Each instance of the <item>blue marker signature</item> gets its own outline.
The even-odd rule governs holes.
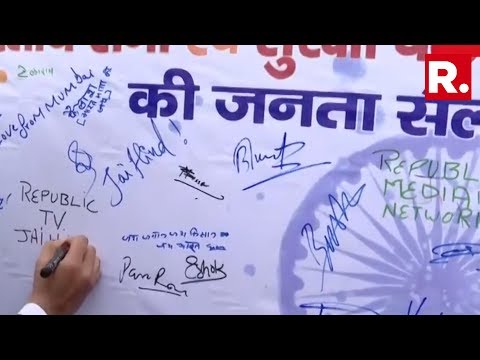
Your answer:
[[[323,303],[308,303],[299,305],[301,308],[312,309],[319,309],[319,315],[329,315],[324,312],[328,310],[335,312],[331,315],[354,313],[361,315],[361,314],[368,315],[382,315],[374,310],[369,308],[351,304],[331,302],[325,302]],[[422,308],[423,308],[428,297],[424,297],[421,301],[420,304],[414,312],[412,308],[414,302],[411,300],[408,307],[406,315],[414,315],[416,316],[421,315]],[[439,315],[445,315],[442,311]]]
[[[286,167],[298,168],[301,164],[297,162],[285,163],[285,160],[302,150],[305,146],[305,142],[293,142],[291,143],[287,142],[287,133],[284,132],[282,144],[277,148],[274,149],[274,153],[268,154],[254,153],[252,144],[250,138],[243,138],[237,145],[234,151],[233,159],[233,163],[237,170],[237,172],[253,170],[256,164],[269,160],[274,160],[279,162],[271,166],[274,168],[284,169]],[[288,151],[289,147],[293,150]]]
[[[6,198],[0,197],[0,210],[3,210],[8,203],[8,201],[12,194],[10,193]]]
[[[413,301],[410,301],[409,308],[408,306],[408,311],[407,315],[420,315],[420,312],[425,303],[427,299],[427,297],[424,297],[421,302],[414,314],[412,314],[412,311]],[[442,313],[441,311],[440,315],[444,315],[443,311]]]
[[[328,315],[324,313],[327,310],[331,310],[338,311],[341,313],[360,313],[358,314],[366,313],[370,315],[380,315],[379,313],[373,310],[368,308],[350,304],[342,303],[328,302],[323,303],[308,303],[299,305],[301,308],[314,309],[318,309],[319,311],[318,315]]]
[[[299,171],[318,166],[331,164],[331,162],[324,162],[303,166],[300,162],[296,162],[291,160],[287,161],[289,159],[294,155],[298,153],[305,147],[306,143],[302,141],[290,142],[287,141],[287,133],[285,132],[280,146],[274,149],[272,153],[266,154],[258,153],[254,152],[251,140],[248,138],[243,138],[236,146],[233,155],[233,165],[235,166],[237,173],[246,172],[254,170],[256,165],[268,161],[276,161],[270,166],[273,168],[282,170],[287,169],[285,171],[251,185],[243,189],[244,191],[280,177]]]
[[[329,200],[331,212],[329,216],[330,222],[326,230],[327,234],[324,235],[325,245],[320,244],[315,240],[313,226],[309,223],[304,225],[301,231],[301,236],[306,236],[310,251],[318,265],[323,266],[322,275],[322,292],[323,290],[323,282],[325,271],[325,267],[327,263],[331,272],[334,270],[331,255],[340,244],[337,233],[337,229],[346,230],[348,226],[342,221],[344,220],[349,221],[347,214],[347,209],[356,207],[360,201],[366,184],[363,184],[355,193],[351,198],[343,191],[341,195],[341,203],[333,195],[329,194]],[[317,255],[319,251],[323,251],[324,255],[323,263],[318,259]]]
[[[177,156],[168,149],[153,119],[151,118],[151,124],[156,137],[158,141],[156,145],[148,147],[134,142],[131,147],[127,147],[126,152],[129,161],[133,166],[133,170],[139,175],[141,179],[144,179],[144,174],[142,170],[142,165],[150,165],[155,158],[161,158],[166,154],[172,156]],[[123,192],[121,187],[134,177],[134,172],[127,169],[123,163],[117,163],[116,174],[112,174],[112,169],[109,167],[105,168],[103,183],[104,187],[108,183],[114,186],[117,193],[117,198],[115,201],[112,195],[110,203],[112,207],[116,207],[122,203],[124,197]]]
[[[444,244],[437,246],[432,249],[432,254],[439,256],[432,259],[430,263],[434,264],[443,263],[448,263],[449,258],[453,257],[468,256],[474,256],[480,254],[480,244],[468,243],[452,243],[448,244]]]
[[[93,162],[93,158],[90,154],[83,150],[79,148],[79,143],[75,140],[69,145],[68,152],[68,159],[75,165],[75,169],[77,173],[82,174],[90,171],[93,175],[93,179],[91,184],[87,192],[86,196],[88,195],[92,188],[95,182],[97,177],[97,173],[95,169],[92,164]]]

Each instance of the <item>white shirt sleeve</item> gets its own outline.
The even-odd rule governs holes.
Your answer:
[[[28,303],[19,311],[18,315],[47,315],[46,313],[41,307],[36,304],[32,303]]]

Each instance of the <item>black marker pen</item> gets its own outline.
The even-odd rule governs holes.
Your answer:
[[[70,246],[69,242],[64,242],[55,252],[55,253],[48,263],[41,269],[40,274],[41,278],[46,278],[50,276],[56,269],[60,262],[65,257],[69,250]]]

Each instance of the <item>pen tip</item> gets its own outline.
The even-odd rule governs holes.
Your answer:
[[[51,270],[48,268],[43,268],[40,273],[40,275],[42,278],[46,278],[51,274]]]

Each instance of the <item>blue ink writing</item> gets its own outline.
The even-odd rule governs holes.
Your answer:
[[[432,259],[429,263],[435,264],[444,263],[448,263],[449,259],[453,257],[470,256],[480,255],[480,244],[468,243],[449,243],[436,246],[432,249],[432,253],[437,256]]]
[[[268,182],[273,180],[299,171],[306,170],[311,168],[320,166],[325,165],[329,165],[332,163],[327,161],[328,162],[322,162],[300,167],[290,170],[282,172],[262,180],[246,187],[241,190],[245,191],[248,190]]]
[[[342,191],[340,202],[336,197],[329,193],[330,214],[329,217],[330,222],[326,230],[327,234],[324,236],[325,244],[320,244],[315,240],[313,228],[310,223],[305,224],[301,231],[301,235],[307,238],[309,248],[316,262],[321,266],[323,266],[322,277],[322,291],[323,289],[323,278],[325,271],[325,265],[327,264],[331,272],[334,268],[331,255],[340,244],[337,233],[338,229],[342,230],[346,230],[347,226],[344,221],[349,221],[347,214],[347,209],[356,207],[359,203],[366,185],[364,183],[355,193],[352,197]],[[324,256],[323,263],[318,258],[318,252],[323,252]]]
[[[70,118],[75,119],[76,123],[82,126],[85,126],[86,120],[90,113],[97,107],[97,112],[102,113],[106,104],[111,100],[112,90],[106,90],[107,81],[100,79],[97,85],[90,83],[87,89],[77,102],[73,106],[69,105],[65,107],[63,114],[64,115]]]
[[[374,310],[367,307],[360,306],[352,304],[331,302],[314,303],[307,303],[299,305],[301,308],[310,309],[315,309],[319,311],[318,315],[329,315],[325,312],[329,311],[330,315],[333,310],[333,315],[340,314],[356,314],[377,315],[381,315],[380,313]],[[421,315],[421,311],[427,301],[427,297],[424,297],[415,311],[412,309],[413,305],[413,300],[410,300],[406,315]],[[441,315],[445,314],[442,311],[440,314]]]
[[[107,184],[113,186],[116,194],[116,196],[112,196],[110,203],[112,207],[116,207],[122,203],[124,196],[122,186],[132,179],[135,173],[142,179],[144,179],[144,174],[142,169],[142,165],[150,165],[155,158],[162,158],[164,155],[177,156],[168,149],[153,118],[151,121],[152,128],[158,141],[156,145],[147,148],[146,146],[136,143],[132,143],[131,147],[127,147],[126,153],[129,161],[133,166],[133,170],[125,169],[125,165],[121,163],[117,164],[115,169],[112,170],[110,167],[105,168],[103,182],[103,187]]]
[[[75,169],[77,173],[82,174],[90,171],[93,175],[93,179],[91,184],[86,194],[88,195],[95,182],[97,175],[96,171],[92,164],[94,158],[90,154],[83,150],[79,149],[78,141],[74,140],[69,146],[68,151],[68,159],[75,165]]]
[[[238,174],[239,173],[254,170],[257,164],[271,160],[276,161],[270,166],[273,168],[285,171],[283,171],[246,187],[241,190],[245,191],[278,178],[300,171],[324,165],[328,165],[332,162],[324,162],[316,163],[304,166],[299,162],[294,161],[290,158],[294,155],[299,153],[305,146],[305,142],[299,141],[291,143],[287,141],[287,134],[285,131],[281,145],[273,150],[271,154],[254,153],[251,140],[247,138],[242,139],[237,145],[234,151],[233,158],[233,163]],[[285,161],[289,158],[289,162]]]
[[[425,303],[427,299],[425,296],[421,301],[421,302],[414,314],[412,314],[412,312],[413,300],[411,300],[409,305],[408,307],[408,311],[407,315],[419,315],[421,310]],[[443,312],[439,314],[442,315],[443,315]]]
[[[226,250],[225,246],[221,245],[217,245],[207,244],[207,246],[210,252],[211,251],[226,251]]]
[[[199,231],[197,227],[193,227],[189,230],[181,229],[173,229],[169,231],[156,231],[150,232],[143,234],[134,234],[130,233],[122,237],[122,240],[128,242],[133,241],[137,241],[140,239],[144,240],[157,239],[161,239],[174,240],[180,238],[198,238],[210,238],[214,239],[218,236],[216,231]],[[229,232],[220,232],[220,237],[229,237]]]
[[[256,164],[270,160],[275,160],[276,162],[270,167],[282,169],[287,168],[294,169],[300,167],[300,162],[284,162],[288,159],[300,151],[305,147],[305,142],[298,141],[296,142],[287,142],[287,134],[285,131],[281,145],[275,149],[271,154],[254,153],[252,143],[249,138],[243,138],[237,145],[234,151],[233,159],[233,163],[238,173],[243,172],[241,171],[247,172],[250,170],[254,170]]]
[[[12,137],[18,135],[22,139],[28,139],[30,132],[40,119],[45,119],[47,115],[57,107],[62,104],[72,91],[77,89],[84,81],[94,77],[93,71],[89,69],[88,74],[78,74],[72,67],[71,70],[75,79],[75,83],[72,81],[61,91],[57,94],[50,95],[49,100],[39,106],[33,114],[29,116],[25,116],[22,112],[17,114],[17,124],[13,123],[6,125],[7,129],[1,132],[0,145],[1,146],[3,142]]]
[[[210,244],[203,245],[198,242],[186,241],[182,243],[175,243],[177,244],[166,242],[161,242],[156,244],[156,248],[161,249],[165,249],[172,250],[176,249],[187,250],[185,251],[191,250],[191,252],[201,251],[203,249],[210,251],[227,251],[227,249],[224,245]]]
[[[10,193],[6,198],[0,197],[0,210],[3,210],[8,203],[8,201],[12,194]]]
[[[341,313],[356,313],[360,314],[365,313],[369,315],[380,315],[379,313],[371,309],[364,307],[350,304],[342,303],[328,302],[323,303],[308,303],[299,305],[301,308],[310,309],[315,309],[319,310],[318,315],[327,315],[325,312],[329,310],[339,311]]]
[[[127,243],[152,242],[160,249],[166,249],[171,250],[176,249],[180,249],[194,252],[202,250],[213,251],[226,251],[227,249],[225,245],[211,242],[212,240],[218,237],[216,231],[200,231],[195,227],[193,227],[189,230],[177,230],[173,229],[170,231],[156,231],[140,234],[129,233],[123,236],[122,237],[122,241]],[[230,235],[226,232],[220,232],[222,240],[223,240]],[[210,243],[205,244],[202,240],[204,239]]]
[[[113,68],[111,68],[107,66],[107,67],[104,68],[103,72],[106,77],[110,77],[112,69]]]
[[[187,241],[184,243],[177,243],[177,246],[182,249],[185,249],[190,250],[195,253],[196,251],[200,249],[200,243],[196,242]]]

